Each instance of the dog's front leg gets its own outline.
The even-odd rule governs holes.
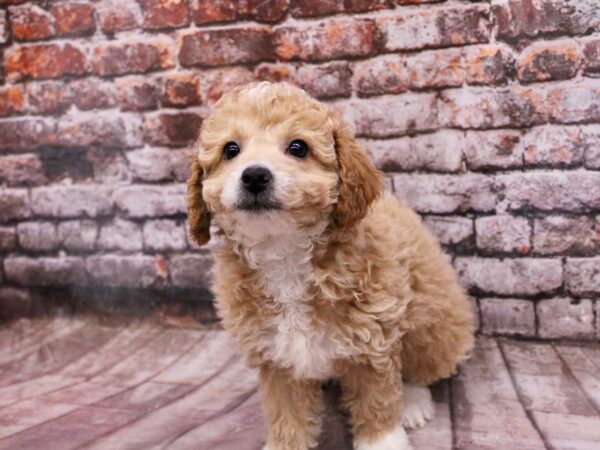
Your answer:
[[[411,449],[407,435],[402,425],[401,410],[402,383],[400,370],[390,360],[381,366],[375,367],[367,364],[353,366],[341,379],[344,405],[350,413],[355,450],[404,450]]]
[[[269,367],[262,367],[260,373],[260,382],[264,412],[267,420],[268,433],[267,442],[263,450],[306,450],[315,446],[320,429],[320,421],[319,414],[322,409],[322,394],[320,382],[309,380],[297,380],[293,378],[285,371]]]

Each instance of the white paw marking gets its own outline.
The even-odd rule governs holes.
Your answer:
[[[395,428],[374,442],[363,442],[359,440],[354,443],[354,450],[412,450],[407,434],[402,425],[397,425]]]
[[[429,388],[408,383],[404,383],[402,405],[403,425],[410,429],[423,427],[427,421],[433,418],[435,413],[435,408]]]

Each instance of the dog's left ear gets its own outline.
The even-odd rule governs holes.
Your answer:
[[[204,174],[202,168],[197,160],[197,156],[195,156],[192,162],[191,175],[187,183],[188,222],[190,236],[200,245],[207,243],[210,238],[210,230],[211,214],[206,203],[203,198],[202,193],[202,182]]]
[[[342,120],[338,120],[334,132],[334,138],[339,167],[339,177],[338,198],[334,213],[334,222],[339,228],[346,229],[351,227],[365,217],[371,204],[383,191],[383,186],[381,174],[375,167],[365,151],[361,149],[353,135],[346,127]]]

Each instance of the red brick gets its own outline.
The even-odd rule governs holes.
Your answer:
[[[1,203],[0,212],[0,222],[3,222],[15,219],[21,219],[29,217],[31,213],[28,193],[26,189],[9,189],[0,187],[0,199]]]
[[[202,98],[199,79],[197,75],[181,73],[169,76],[164,79],[164,85],[160,101],[162,106],[171,107],[185,107],[198,105],[202,103]]]
[[[288,0],[245,0],[238,2],[234,2],[227,0],[192,0],[191,7],[192,16],[195,23],[200,25],[202,24],[218,22],[229,22],[247,19],[262,22],[275,22],[283,19],[287,10]]]
[[[33,258],[16,256],[5,258],[4,263],[5,271],[7,279],[22,285],[45,286],[54,286],[81,285],[86,283],[87,279],[85,272],[83,259],[78,257],[41,257]]]
[[[89,275],[91,284],[107,286],[138,288],[159,288],[165,286],[168,273],[164,273],[164,259],[161,257],[155,257],[143,255],[128,256],[118,255],[101,255],[88,257],[85,262],[85,267]]]
[[[433,88],[452,87],[459,86],[463,83],[465,75],[462,65],[462,52],[458,49],[447,49],[425,52],[407,58],[406,64],[408,69],[410,86],[415,89],[426,88]]]
[[[6,67],[6,72],[9,78],[13,80],[19,80],[26,77],[37,78],[55,78],[67,75],[79,75],[86,72],[86,59],[85,55],[81,50],[70,44],[58,45],[60,44],[39,44],[41,45],[15,47],[8,50],[5,55]]]
[[[99,237],[97,243],[97,247],[102,250],[116,250],[124,252],[134,252],[141,251],[143,247],[141,224],[117,218],[101,227]]]
[[[550,43],[543,42],[534,44],[523,51],[517,60],[517,74],[520,80],[528,82],[537,81],[557,80],[571,78],[577,73],[582,60],[582,56],[578,46],[574,41],[554,41]]]
[[[209,71],[204,74],[203,77],[207,86],[207,97],[211,102],[215,102],[225,93],[231,90],[237,86],[242,85],[254,80],[253,73],[248,69],[244,67],[233,67]]]
[[[146,251],[156,252],[181,251],[187,248],[184,225],[178,221],[168,220],[150,220],[145,222],[143,229],[144,245]]]
[[[262,22],[275,22],[283,19],[287,11],[289,0],[247,0],[245,2],[241,2],[240,8],[241,12],[238,13],[238,19],[245,19],[254,20]]]
[[[177,27],[181,27],[189,24],[189,13],[187,0],[142,0],[142,5],[144,13],[144,28],[155,29]]]
[[[24,41],[30,41],[49,38],[55,36],[56,32],[54,18],[49,12],[37,5],[25,5],[9,8],[10,15],[11,35],[15,40]]]
[[[213,66],[240,63],[253,63],[264,61],[273,60],[274,56],[271,41],[271,33],[269,27],[255,26],[246,28],[232,29],[213,29],[189,32],[182,35],[179,53],[179,58],[182,65],[187,67],[194,66]]]
[[[212,283],[212,258],[205,254],[197,255],[179,255],[170,259],[170,270],[174,286],[185,288],[200,288],[209,289]]]
[[[391,51],[418,49],[428,47],[438,47],[480,43],[488,42],[490,34],[489,23],[487,17],[489,8],[485,5],[474,5],[461,8],[431,9],[424,9],[408,12],[400,11],[396,15],[377,19],[377,25],[383,37],[383,45],[386,51]]]
[[[502,45],[493,45],[470,48],[465,54],[466,79],[469,84],[481,84],[485,85],[502,84],[507,82],[514,72],[514,57],[510,48]]]
[[[140,26],[142,21],[142,14],[140,6],[136,0],[102,0],[96,3],[96,7],[100,28],[106,33],[113,33],[119,31],[129,30]]]
[[[117,95],[115,87],[112,83],[95,79],[85,79],[81,80],[73,80],[70,84],[74,104],[81,110],[85,111],[93,109],[99,109],[117,106],[118,102]]]
[[[158,186],[142,185],[119,188],[114,195],[114,200],[118,208],[128,217],[133,218],[171,216],[187,213],[187,208],[185,198],[186,187],[181,184],[175,185],[162,185]]]
[[[158,91],[154,83],[145,79],[131,78],[127,79],[120,79],[115,83],[118,90],[120,109],[124,111],[139,111],[156,109],[158,102]]]
[[[13,155],[0,156],[0,183],[5,183],[9,185],[36,185],[43,184],[46,180],[41,162],[38,156],[34,154],[19,154]]]
[[[55,186],[47,186],[32,189],[31,196],[31,206],[34,213],[39,216],[48,217],[58,217],[65,218],[85,216],[94,217],[107,215],[112,212],[113,203],[111,197],[112,190],[108,187],[97,185],[57,185]]]
[[[367,19],[337,18],[321,22],[278,28],[274,35],[275,50],[279,58],[283,60],[316,60],[314,61],[369,55],[375,52],[377,45],[377,31],[374,21]]]
[[[67,147],[79,147],[100,146],[110,148],[137,147],[142,145],[142,125],[140,117],[136,115],[117,114],[87,115],[62,116],[58,125],[58,144]]]
[[[580,129],[569,127],[554,127],[537,127],[531,130],[525,135],[523,140],[525,164],[530,165],[555,166],[565,166],[582,163],[583,159],[586,143]]]
[[[235,21],[237,15],[236,13],[237,7],[236,3],[226,0],[192,0],[191,9],[193,19],[196,24],[202,24],[214,22],[228,22]]]
[[[0,89],[0,116],[9,116],[24,112],[25,108],[23,87],[19,85],[1,88]]]
[[[254,76],[257,81],[267,81],[275,83],[285,81],[293,83],[296,75],[296,68],[287,64],[271,63],[265,63],[257,66],[254,71]]]
[[[19,245],[24,249],[30,251],[49,251],[56,250],[60,243],[56,228],[56,225],[50,222],[25,222],[17,224],[17,229]]]
[[[72,98],[69,86],[59,82],[49,81],[50,82],[29,83],[27,87],[27,95],[30,111],[37,114],[55,114],[64,112],[72,105]]]
[[[600,18],[597,13],[597,0],[580,0],[570,3],[559,0],[530,1],[516,0],[503,0],[496,3],[492,9],[493,15],[498,26],[498,33],[500,38],[513,38],[519,36],[535,37],[541,34],[557,33],[568,34],[583,34],[591,30],[600,28]]]
[[[94,49],[93,54],[93,67],[94,73],[102,76],[113,75],[120,75],[130,73],[143,73],[156,70],[165,69],[174,67],[174,56],[170,40],[164,39],[148,39],[142,42],[125,42],[101,44]]]
[[[327,98],[343,96],[345,97],[350,96],[352,91],[351,80],[352,73],[347,62],[334,62],[315,66],[306,65],[299,67],[294,78],[297,84],[312,96],[319,98]]]
[[[564,85],[566,86],[556,87],[548,92],[548,97],[547,104],[550,117],[557,122],[564,123],[600,122],[600,87],[596,84],[589,84]]]
[[[353,72],[356,88],[359,95],[364,96],[388,94],[397,94],[407,90],[409,83],[408,70],[406,66],[406,58],[399,55],[387,55],[355,63]]]
[[[300,0],[292,0],[291,2],[290,9],[293,16],[298,17],[313,17],[332,14],[339,13],[344,11],[344,1],[338,0],[324,0],[320,1]]]
[[[145,120],[145,141],[152,144],[159,145],[163,145],[184,146],[193,143],[197,138],[199,130],[202,120],[200,116],[194,113],[162,113],[157,115],[147,116]]]
[[[523,146],[521,142],[521,132],[513,130],[492,130],[488,131],[468,131],[465,136],[465,141],[464,152],[468,170],[481,170],[496,169],[517,168],[523,166]]]
[[[3,136],[0,140],[0,150],[30,150],[46,145],[52,145],[56,143],[55,124],[47,120],[36,118],[25,118],[21,119],[13,119],[0,121],[0,136]]]
[[[585,58],[584,65],[586,74],[600,74],[600,39],[596,39],[591,41],[586,42],[583,53]]]
[[[176,180],[185,181],[189,175],[190,153],[187,149],[182,150],[151,148],[144,148],[144,149],[127,152],[126,156],[130,170],[134,180],[145,181],[157,181]]]
[[[594,230],[594,221],[590,218],[584,216],[578,217],[550,216],[539,219],[535,219],[534,226],[534,238],[533,243],[535,253],[544,255],[555,254],[559,255],[570,254],[577,255],[588,254],[600,249],[600,230]]]
[[[12,251],[16,249],[17,245],[16,230],[14,226],[0,226],[0,250],[5,254]]]
[[[96,27],[93,15],[93,9],[91,5],[82,3],[60,3],[52,7],[51,11],[55,19],[57,34],[62,36],[67,35],[88,35],[93,33]]]
[[[516,127],[528,126],[545,122],[545,98],[537,90],[520,88],[512,89],[490,90],[472,90],[460,89],[444,91],[441,95],[441,100],[438,105],[439,111],[440,124],[447,126],[463,128],[483,128],[511,126]]]

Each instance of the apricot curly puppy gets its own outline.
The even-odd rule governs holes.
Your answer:
[[[214,112],[202,125],[188,190],[190,234],[200,245],[209,241],[209,225],[214,217],[220,241],[214,249],[216,303],[225,328],[235,337],[251,366],[260,368],[260,382],[268,428],[268,450],[303,450],[317,445],[322,379],[339,378],[342,387],[344,405],[350,412],[355,450],[386,450],[411,448],[404,427],[420,426],[434,414],[428,384],[451,375],[473,346],[470,306],[440,248],[415,213],[382,192],[382,178],[341,120],[326,106],[292,85],[260,83],[237,88],[217,102]]]

